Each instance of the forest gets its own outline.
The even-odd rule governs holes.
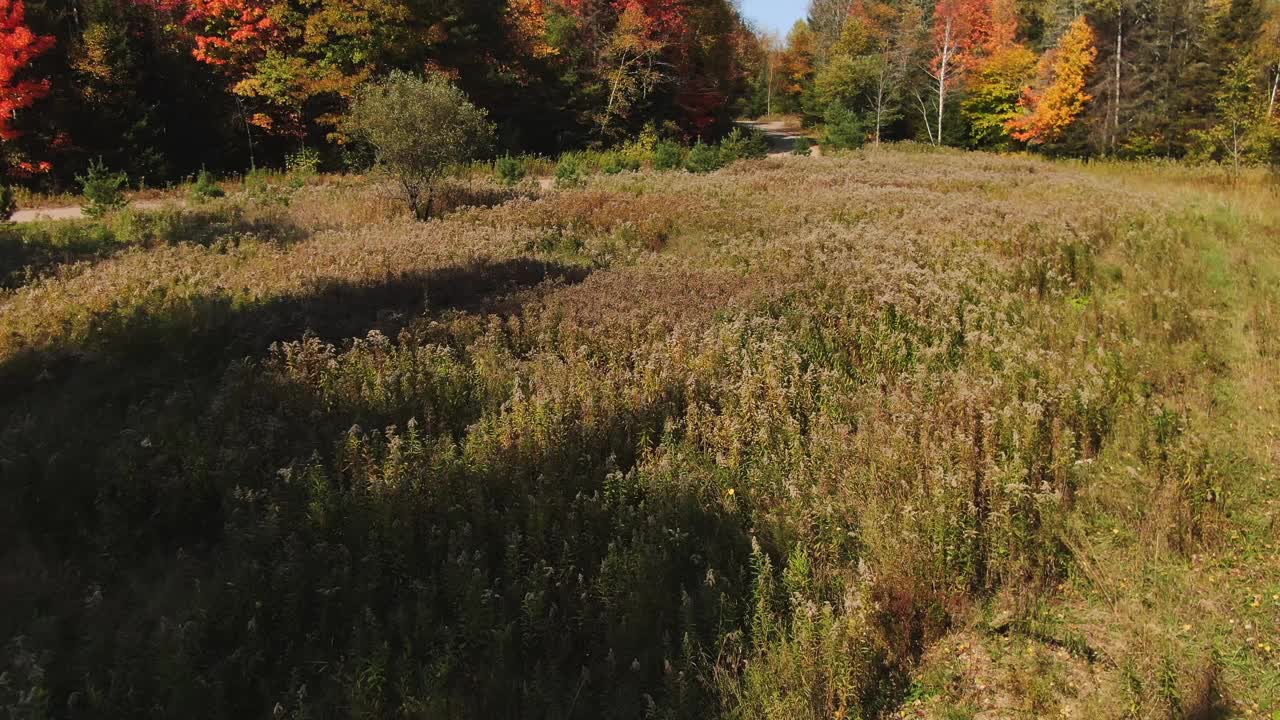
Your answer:
[[[398,69],[441,75],[457,83],[499,126],[497,153],[549,153],[619,144],[648,125],[683,141],[718,138],[736,117],[799,112],[824,143],[845,147],[898,139],[977,149],[1024,150],[1079,157],[1168,158],[1248,164],[1268,161],[1276,142],[1277,95],[1280,90],[1280,10],[1269,0],[849,0],[814,0],[808,14],[784,39],[754,29],[728,0],[0,0],[0,41],[6,50],[0,72],[0,155],[9,182],[42,189],[65,188],[94,160],[126,174],[134,186],[162,186],[190,178],[203,169],[219,175],[282,165],[292,154],[318,155],[325,170],[362,170],[371,162],[368,149],[339,126],[360,83]]]
[[[1172,158],[1240,164],[1266,162],[1276,141],[1277,94],[1280,89],[1280,5],[1262,0],[1098,0],[941,0],[935,4],[875,0],[813,0],[808,21],[798,23],[784,39],[764,36],[768,73],[753,84],[752,106],[755,111],[798,112],[835,128],[828,138],[841,145],[908,139],[972,149],[1035,151],[1055,155],[1133,159]]]

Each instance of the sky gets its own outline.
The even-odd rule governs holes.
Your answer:
[[[796,21],[807,15],[808,0],[742,0],[743,15],[757,23],[762,29],[776,31],[784,36]]]

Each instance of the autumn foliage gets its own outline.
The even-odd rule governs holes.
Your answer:
[[[1087,20],[1081,17],[1073,22],[1055,49],[1041,60],[1041,87],[1028,89],[1021,104],[1026,111],[1026,115],[1010,120],[1008,126],[1014,138],[1027,143],[1040,144],[1057,141],[1081,114],[1092,97],[1087,91],[1089,77],[1098,53],[1095,34]]]
[[[25,5],[23,0],[0,0],[0,139],[13,140],[22,134],[13,126],[13,119],[19,111],[27,109],[49,92],[50,83],[47,79],[36,80],[23,77],[32,61],[53,47],[56,41],[50,36],[39,36],[33,33],[26,23]]]

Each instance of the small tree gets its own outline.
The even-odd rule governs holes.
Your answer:
[[[124,207],[128,203],[123,192],[128,180],[125,173],[111,171],[99,160],[90,163],[85,175],[76,177],[81,186],[84,199],[82,210],[87,217],[98,218]]]
[[[449,167],[470,161],[488,149],[493,135],[493,128],[484,111],[474,106],[462,91],[440,77],[422,78],[405,72],[395,72],[383,80],[368,83],[358,91],[346,122],[348,131],[366,140],[374,147],[377,161],[387,171],[396,177],[405,192],[411,211],[419,218],[430,217],[436,187]]]
[[[828,108],[824,116],[826,130],[822,140],[823,146],[833,149],[844,150],[861,148],[868,138],[867,121],[839,102],[833,102]]]
[[[16,200],[13,188],[7,185],[0,185],[0,223],[5,223],[9,222],[16,211]]]
[[[667,171],[679,169],[684,165],[686,149],[678,143],[671,141],[661,141],[655,146],[653,154],[653,165],[655,170],[662,171]]]
[[[724,164],[720,151],[716,146],[704,144],[699,140],[690,150],[686,157],[685,168],[691,173],[709,173],[720,169]]]
[[[225,196],[225,192],[216,182],[208,171],[202,168],[199,174],[189,193],[191,201],[197,204],[205,202],[212,199],[220,198]]]
[[[513,187],[525,179],[527,172],[525,165],[521,158],[505,155],[497,160],[495,164],[495,170],[500,183],[507,187]]]
[[[1238,60],[1227,70],[1215,99],[1220,122],[1210,133],[1212,139],[1220,145],[1235,174],[1239,174],[1248,138],[1260,118],[1261,108],[1257,100],[1251,63],[1247,60]]]

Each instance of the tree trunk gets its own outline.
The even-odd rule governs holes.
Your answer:
[[[943,43],[938,72],[938,83],[937,128],[935,145],[941,146],[943,141],[943,131],[945,106],[947,91],[947,77],[952,51],[952,33],[953,23],[952,18],[947,18],[944,28]]]
[[[244,135],[249,138],[249,168],[250,172],[258,169],[258,165],[253,155],[253,126],[249,122],[249,117],[244,110],[244,101],[240,99],[240,95],[236,95],[236,108],[240,113],[240,122],[244,123]]]
[[[772,101],[773,79],[773,61],[772,54],[769,54],[767,61],[767,116],[772,116]]]
[[[1274,72],[1274,77],[1271,90],[1267,117],[1270,119],[1275,117],[1275,110],[1277,102],[1277,97],[1280,92],[1280,63],[1277,63]]]
[[[929,141],[932,144],[936,144],[929,111],[921,94],[917,91],[915,94],[925,123]]]
[[[1123,5],[1118,9],[1117,31],[1114,75],[1113,104],[1113,112],[1110,143],[1113,153],[1119,136],[1122,70],[1123,36],[1124,31],[1123,18]]]
[[[882,131],[885,89],[886,81],[886,69],[882,66],[879,74],[875,104],[875,129],[874,142],[877,147],[881,144],[881,135]]]
[[[622,57],[623,59],[619,66],[614,79],[601,124],[601,131],[602,135],[607,130],[619,89],[628,67],[632,61],[627,59],[626,52]]]

